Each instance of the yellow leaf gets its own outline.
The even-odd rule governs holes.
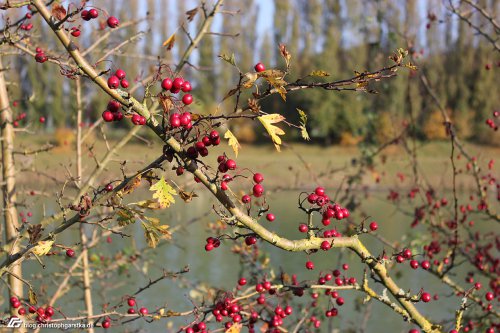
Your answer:
[[[149,209],[153,209],[153,210],[157,209],[161,209],[163,208],[158,201],[150,200],[145,200],[137,202],[134,204],[142,208]]]
[[[33,249],[33,253],[39,256],[42,256],[48,253],[51,249],[54,242],[55,241],[49,240],[51,241],[39,241],[35,247]]]
[[[242,325],[241,323],[234,323],[230,328],[225,331],[225,333],[239,333],[241,331]]]
[[[322,77],[330,76],[331,75],[327,72],[323,70],[316,70],[312,71],[309,75],[311,76]]]
[[[166,40],[164,42],[162,46],[166,47],[169,51],[173,48],[175,41],[175,33],[174,33]]]
[[[244,76],[241,83],[241,87],[245,88],[246,89],[251,88],[255,82],[259,77],[258,73],[253,73],[249,72],[244,75]]]
[[[239,150],[241,147],[237,139],[232,132],[229,129],[225,132],[224,137],[226,139],[228,139],[228,143],[232,148],[235,153],[235,154],[237,158]]]
[[[277,150],[280,151],[280,146],[282,142],[279,135],[283,135],[286,133],[282,129],[272,124],[278,123],[284,120],[285,118],[278,114],[269,114],[262,116],[258,117],[259,120],[263,125],[266,130],[269,134]]]
[[[154,191],[153,198],[158,200],[161,208],[169,207],[171,203],[175,203],[175,199],[174,199],[173,195],[177,195],[177,193],[165,180],[163,175],[160,180],[149,188],[150,191]]]

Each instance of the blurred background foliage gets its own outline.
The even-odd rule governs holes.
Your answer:
[[[447,1],[433,0],[386,1],[382,0],[226,0],[223,9],[225,13],[216,18],[212,32],[192,55],[182,74],[193,82],[196,105],[192,108],[199,113],[213,112],[217,107],[230,111],[235,106],[232,98],[219,105],[225,94],[238,83],[237,71],[219,58],[219,54],[234,54],[241,72],[252,71],[255,62],[263,62],[267,68],[284,68],[277,45],[284,42],[292,55],[291,74],[286,78],[289,82],[308,74],[313,70],[323,70],[332,74],[324,80],[337,80],[352,77],[355,71],[376,70],[390,63],[387,58],[398,47],[409,49],[420,71],[426,74],[441,103],[449,112],[462,138],[481,143],[499,143],[500,135],[487,127],[484,122],[499,105],[500,58],[490,45],[446,9]],[[351,92],[332,92],[316,89],[289,94],[285,103],[278,97],[266,99],[262,104],[263,111],[283,113],[289,120],[298,120],[297,107],[309,114],[308,129],[314,143],[333,144],[382,143],[399,133],[406,124],[412,125],[412,134],[419,140],[438,140],[446,137],[442,118],[435,103],[422,87],[418,73],[400,69],[397,77],[373,84],[378,94]],[[192,22],[187,23],[185,12],[200,5],[195,1],[143,0],[96,0],[88,4],[100,8],[106,8],[121,19],[122,24],[129,20],[142,20],[137,24],[118,31],[101,47],[89,56],[94,62],[108,50],[139,33],[143,33],[140,38],[120,49],[118,53],[96,65],[103,69],[125,68],[132,86],[154,71],[160,61],[174,65],[188,43],[188,37],[179,26],[183,24],[187,31],[194,35],[203,13],[200,9]],[[19,112],[26,112],[36,120],[41,114],[47,118],[47,131],[74,125],[73,82],[64,78],[57,67],[50,64],[39,65],[29,57],[10,57],[19,69],[20,83],[15,93]],[[104,95],[89,88],[85,94],[85,126],[99,118],[108,101]],[[265,139],[258,124],[246,121],[232,123],[232,128],[241,142],[254,142]],[[103,33],[98,22],[83,22],[81,36],[78,40],[81,49],[85,49]],[[59,47],[53,38],[44,38],[50,33],[45,24],[36,24],[35,33],[48,43],[41,48],[49,51]],[[498,12],[500,4],[494,0],[480,0],[480,5],[494,15]],[[172,51],[167,51],[161,43],[174,33],[177,37]],[[300,140],[300,132],[287,130],[287,140]],[[472,17],[480,25],[481,17]],[[129,126],[128,122],[121,122],[118,126]]]

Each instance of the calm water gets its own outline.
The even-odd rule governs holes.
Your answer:
[[[213,213],[197,222],[189,225],[174,235],[176,241],[164,244],[153,252],[148,252],[147,256],[153,256],[154,262],[148,269],[147,276],[133,268],[128,273],[113,279],[118,284],[110,285],[104,276],[94,280],[94,287],[101,291],[94,293],[94,311],[98,313],[104,302],[115,304],[124,295],[131,294],[149,283],[148,275],[153,279],[161,275],[161,270],[177,271],[189,264],[190,272],[183,277],[193,282],[204,281],[217,288],[226,288],[235,285],[240,275],[239,258],[230,251],[231,242],[223,242],[220,248],[208,253],[204,251],[205,238],[211,236],[206,229],[207,223],[217,221],[217,216]],[[289,253],[265,244],[260,247],[270,253],[271,265],[277,274],[282,267],[288,274],[297,273],[299,280],[316,279],[318,272],[338,267],[345,262],[350,264],[349,274],[361,281],[363,267],[348,252],[335,249],[327,252],[319,252],[311,257],[317,267],[312,273],[303,268],[308,256],[303,253]],[[459,306],[459,299],[450,296],[450,290],[441,288],[434,277],[421,270],[412,271],[407,264],[391,272],[393,277],[399,276],[398,280],[404,289],[416,292],[423,286],[432,293],[439,293],[441,299],[420,307],[435,320],[453,317],[455,309]],[[172,280],[164,280],[137,296],[138,303],[152,310],[165,305],[173,311],[183,311],[193,309],[189,297],[189,287]],[[411,218],[395,211],[394,207],[384,202],[385,192],[366,200],[365,210],[379,223],[379,230],[389,240],[398,240],[409,228]],[[304,215],[296,208],[297,192],[281,192],[270,200],[271,211],[277,216],[273,223],[262,220],[266,224],[288,237],[298,238],[302,235],[297,230],[298,222],[304,222]],[[360,292],[345,291],[340,294],[347,300],[338,315],[329,324],[323,319],[322,331],[336,330],[347,333],[350,328],[359,327],[368,305],[362,305],[357,311],[354,303],[364,297]],[[188,221],[201,215],[212,205],[211,198],[201,196],[188,205],[180,201],[161,213],[162,222],[172,226],[185,225]],[[376,301],[371,301],[369,323],[364,332],[407,332],[411,326],[403,322],[401,318]],[[126,233],[133,235],[133,240],[114,235],[112,244],[104,244],[91,252],[110,257],[120,249],[127,248],[134,242],[139,249],[146,246],[140,224],[128,226]],[[107,330],[113,332],[158,332],[176,330],[179,324],[186,323],[189,318],[178,318],[147,324],[141,319],[128,326]],[[50,295],[58,278],[50,274],[60,264],[57,259],[45,258],[47,269],[41,273],[41,268],[34,260],[24,265],[35,280],[34,287],[40,289],[42,273]],[[75,287],[55,305],[62,307],[67,315],[76,315],[82,307],[80,288]],[[384,246],[369,235],[363,235],[363,239],[373,254],[378,255]],[[73,231],[58,239],[58,243],[70,245],[78,242],[77,232]],[[57,206],[47,200],[46,207],[48,213]],[[297,321],[295,315],[286,319],[285,324]],[[62,264],[68,265],[72,262],[70,258]],[[34,222],[40,212],[35,212]],[[311,298],[303,296],[308,302]]]

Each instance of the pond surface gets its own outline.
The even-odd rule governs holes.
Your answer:
[[[234,287],[241,274],[239,257],[231,253],[232,242],[224,241],[219,249],[207,253],[204,249],[205,239],[211,235],[206,227],[208,223],[217,221],[217,217],[213,212],[193,224],[188,221],[205,215],[207,207],[212,207],[212,199],[201,194],[187,205],[180,200],[170,208],[161,212],[159,216],[164,224],[183,227],[174,234],[174,242],[165,241],[154,251],[142,251],[143,255],[153,259],[146,273],[138,271],[132,266],[119,277],[101,276],[93,279],[93,286],[98,292],[94,292],[94,311],[99,313],[104,303],[116,304],[124,295],[132,294],[149,283],[149,278],[154,279],[161,275],[162,270],[178,271],[188,264],[190,269],[183,277],[192,282],[202,281],[217,288],[226,289]],[[371,301],[371,305],[359,304],[364,295],[355,291],[345,291],[340,293],[346,300],[345,305],[340,308],[339,316],[328,321],[323,319],[321,332],[361,332],[359,327],[364,326],[365,333],[396,332],[407,332],[412,326],[403,322],[402,318],[377,301]],[[362,280],[363,266],[358,259],[347,252],[336,249],[325,252],[321,251],[311,256],[316,268],[312,272],[304,269],[308,256],[304,253],[290,253],[276,248],[268,244],[262,244],[260,249],[269,253],[271,266],[278,275],[281,269],[290,274],[297,273],[299,281],[310,279],[316,280],[319,272],[339,268],[342,263],[349,263],[349,275]],[[417,307],[436,321],[453,318],[454,312],[459,306],[460,299],[451,295],[451,291],[441,286],[436,278],[420,269],[412,271],[407,263],[390,271],[404,289],[416,293],[422,286],[432,294],[438,293],[441,299]],[[420,229],[408,232],[412,217],[398,211],[384,200],[387,194],[379,192],[365,199],[364,209],[379,225],[379,231],[389,241],[400,240],[402,234],[407,233],[410,238],[417,235]],[[151,310],[166,305],[168,310],[183,311],[192,309],[189,286],[174,280],[165,279],[140,294],[137,298],[139,304],[147,307]],[[304,223],[304,215],[297,207],[297,192],[278,192],[268,200],[276,219],[273,223],[261,219],[263,223],[285,236],[297,239],[302,236],[297,229],[299,223]],[[133,239],[113,235],[111,244],[105,243],[90,251],[96,259],[101,255],[111,258],[121,249],[130,248],[133,242],[139,250],[147,247],[140,224],[136,223],[124,229]],[[60,264],[67,268],[71,263],[71,258],[61,261],[48,257],[43,260],[47,266],[44,272],[34,260],[25,264],[28,274],[34,279],[34,288],[48,286],[47,293],[51,294],[60,278],[52,273]],[[182,324],[187,323],[189,318],[175,318],[171,320],[163,320],[149,324],[140,319],[127,326],[107,330],[111,332],[174,332]],[[82,308],[81,291],[75,278],[72,290],[56,304],[68,315],[75,316]],[[380,254],[384,248],[383,244],[370,235],[361,235],[362,239],[375,256]],[[69,245],[78,243],[79,238],[76,229],[57,239],[58,243]],[[57,208],[53,201],[46,201],[46,210],[48,214]],[[299,318],[295,312],[285,323],[297,322]],[[357,212],[351,216],[356,222],[361,219]],[[39,217],[40,212],[34,212],[33,222]],[[370,281],[373,288],[382,291],[374,282]],[[486,224],[476,222],[476,229]],[[310,302],[311,298],[306,294],[303,299]],[[346,222],[333,222],[332,226]],[[108,283],[109,277],[115,284]],[[100,265],[98,259],[93,265]]]

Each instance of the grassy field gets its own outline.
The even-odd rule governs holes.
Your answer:
[[[258,145],[243,145],[237,160],[239,168],[247,168],[255,172],[262,172],[266,177],[265,183],[268,188],[282,187],[287,188],[297,188],[310,187],[318,183],[330,186],[338,186],[347,174],[352,174],[359,169],[353,165],[353,159],[359,158],[360,152],[357,147],[344,147],[336,146],[324,147],[312,144],[295,143],[284,146],[281,153],[276,152],[272,144]],[[36,187],[45,187],[55,184],[49,177],[37,175],[33,170],[38,170],[62,181],[70,174],[75,172],[75,154],[71,144],[63,145],[46,152],[28,156],[16,155],[18,169],[30,170],[26,176],[19,177],[19,182]],[[375,160],[375,167],[364,175],[366,184],[376,184],[376,179],[380,178],[380,184],[386,186],[412,186],[412,157],[400,146],[389,146]],[[419,171],[425,180],[436,186],[449,187],[451,183],[450,142],[431,142],[429,143],[416,143],[419,147],[417,153]],[[103,183],[120,176],[120,163],[127,161],[125,169],[128,173],[135,171],[141,166],[153,160],[161,154],[162,146],[157,139],[147,142],[135,139],[118,152],[101,179]],[[84,174],[88,175],[95,168],[96,161],[103,157],[107,150],[104,140],[93,138],[85,142],[83,150]],[[480,167],[486,170],[488,161],[496,156],[500,156],[500,148],[479,146],[467,143],[468,152],[478,157]],[[18,135],[16,150],[32,150],[54,140],[54,135],[45,135],[28,138]],[[218,147],[210,149],[210,154],[203,162],[216,168],[216,156],[225,151],[234,159],[234,153],[227,145],[223,144]],[[472,186],[472,177],[460,175],[457,179],[459,186],[467,187]],[[465,171],[465,158],[460,158],[456,163],[459,171]],[[117,141],[111,139],[107,142],[110,148]],[[174,173],[170,171],[170,176],[183,183]],[[250,171],[242,169],[242,175],[251,175]],[[401,183],[398,173],[405,176],[405,181]],[[191,177],[182,177],[183,180],[191,181]]]

